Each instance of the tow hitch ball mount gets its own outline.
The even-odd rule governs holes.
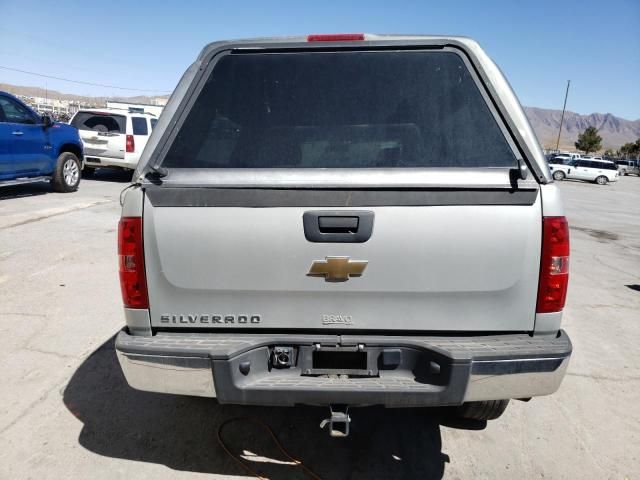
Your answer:
[[[331,437],[347,437],[349,434],[349,428],[351,420],[348,411],[348,406],[338,407],[330,406],[330,417],[321,421],[320,428],[322,429],[329,424],[329,433]],[[340,428],[336,427],[340,426]]]

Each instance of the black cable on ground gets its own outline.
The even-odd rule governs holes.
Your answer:
[[[246,471],[257,478],[263,480],[268,480],[267,478],[262,476],[241,460],[238,455],[235,454],[228,448],[223,439],[222,432],[225,426],[235,422],[245,421],[252,422],[260,426],[268,432],[273,441],[284,456],[294,463],[296,467],[300,467],[307,475],[315,480],[321,480],[321,478],[301,462],[301,461],[294,458],[287,452],[280,442],[271,428],[262,421],[255,418],[247,417],[235,417],[222,423],[218,429],[217,434],[218,441],[225,452]]]

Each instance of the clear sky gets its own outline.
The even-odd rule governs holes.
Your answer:
[[[0,0],[0,66],[95,83],[147,90],[149,94],[170,91],[204,45],[213,40],[278,35],[343,32],[455,34],[474,37],[501,67],[524,105],[548,108],[561,108],[567,79],[573,80],[567,108],[578,113],[607,112],[632,120],[640,119],[640,0],[494,1],[489,0],[409,1],[276,1],[174,1],[110,0],[106,2],[50,0]],[[141,92],[80,85],[0,69],[0,82],[41,87],[82,95],[131,96]]]

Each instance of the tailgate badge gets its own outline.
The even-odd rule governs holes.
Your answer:
[[[351,277],[357,277],[361,276],[369,261],[354,260],[350,260],[350,257],[332,257],[328,256],[323,260],[315,260],[312,264],[307,275],[315,277],[324,277],[325,281],[330,282],[345,282]]]

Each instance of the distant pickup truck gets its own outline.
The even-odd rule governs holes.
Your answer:
[[[640,176],[640,160],[616,160],[615,162],[619,171],[620,175],[628,175],[632,174]]]
[[[124,198],[119,230],[120,279],[127,327],[117,335],[116,352],[129,385],[141,390],[216,398],[221,403],[252,405],[322,405],[330,407],[326,422],[333,437],[348,434],[350,406],[423,407],[454,406],[462,417],[484,420],[500,417],[510,400],[555,393],[564,376],[573,347],[560,325],[569,276],[569,231],[561,200],[533,131],[505,78],[476,42],[461,37],[391,36],[348,34],[222,42],[208,45],[181,79],[151,137]]]
[[[65,124],[54,122],[46,115],[41,116],[17,98],[5,92],[0,92],[0,186],[46,181],[50,182],[56,192],[72,192],[78,189],[83,165],[83,148],[77,129]]]

